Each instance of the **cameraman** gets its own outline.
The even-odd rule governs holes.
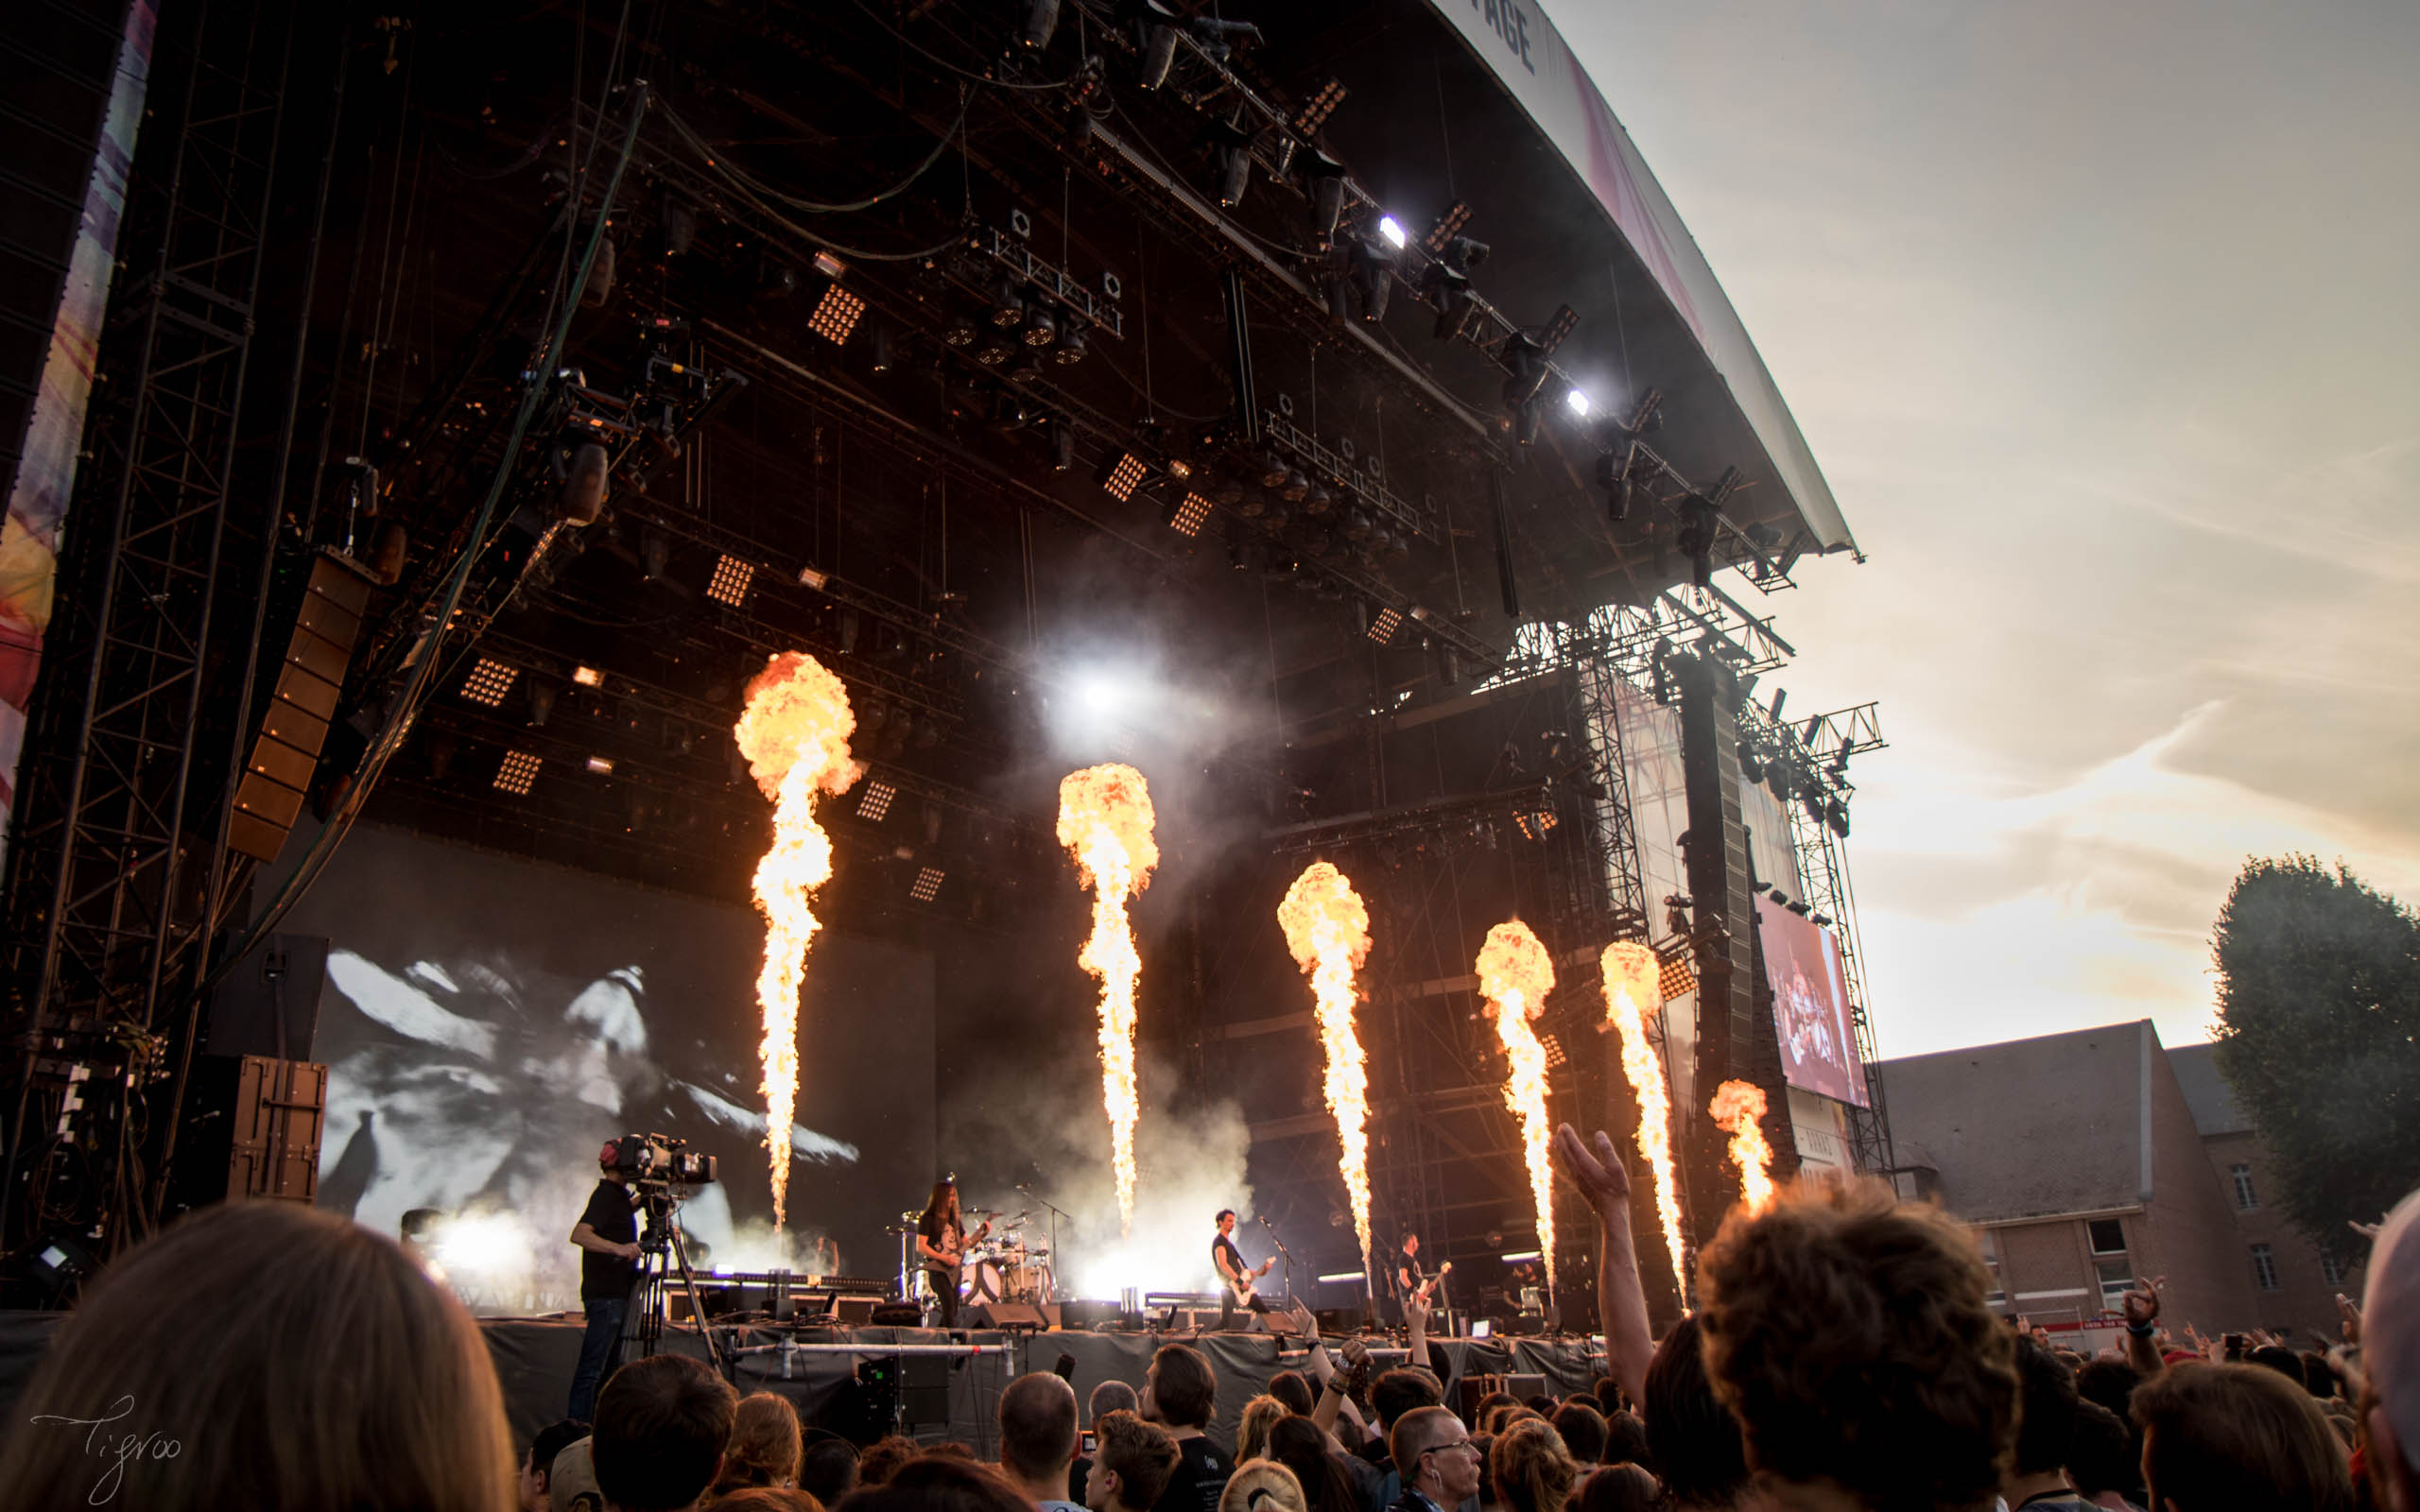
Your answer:
[[[617,1166],[622,1165],[618,1142],[608,1142],[599,1153],[600,1179],[568,1242],[581,1249],[581,1298],[587,1323],[565,1416],[590,1421],[598,1386],[620,1364],[624,1326],[639,1269],[638,1218],[634,1210],[639,1199]]]

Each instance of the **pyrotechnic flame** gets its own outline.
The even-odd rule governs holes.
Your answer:
[[[1729,1152],[1741,1176],[1742,1202],[1751,1216],[1762,1212],[1772,1205],[1776,1191],[1770,1173],[1772,1151],[1758,1123],[1768,1109],[1764,1091],[1750,1083],[1729,1079],[1719,1086],[1708,1108],[1717,1125],[1731,1135]]]
[[[1128,765],[1103,764],[1069,774],[1062,782],[1057,836],[1078,863],[1080,882],[1095,888],[1093,927],[1078,963],[1102,982],[1099,1035],[1104,1103],[1113,1134],[1113,1162],[1118,1192],[1122,1238],[1132,1234],[1136,1174],[1132,1144],[1138,1107],[1134,1041],[1136,1017],[1135,988],[1141,963],[1126,913],[1130,898],[1143,890],[1158,862],[1153,813],[1144,776]]]
[[[1608,1019],[1617,1031],[1622,1067],[1640,1110],[1635,1144],[1651,1167],[1661,1227],[1676,1280],[1685,1289],[1686,1276],[1683,1261],[1682,1227],[1670,1138],[1670,1104],[1663,1069],[1646,1034],[1646,1016],[1661,1011],[1660,965],[1651,949],[1634,941],[1617,941],[1605,948],[1600,959]]]
[[[819,925],[811,907],[815,891],[832,875],[832,846],[812,812],[816,793],[844,792],[862,773],[847,749],[855,720],[844,687],[837,677],[806,654],[786,652],[775,655],[747,687],[744,711],[734,733],[761,790],[775,802],[774,839],[753,874],[753,892],[768,923],[766,954],[756,987],[765,1027],[760,1049],[767,1110],[767,1145],[776,1229],[785,1224],[798,1076],[798,1008],[806,954]]]
[[[1511,1064],[1503,1098],[1522,1125],[1525,1159],[1535,1203],[1538,1237],[1550,1290],[1557,1284],[1552,1204],[1552,1175],[1547,1153],[1551,1128],[1547,1116],[1546,1055],[1527,1021],[1541,1014],[1556,977],[1547,948],[1527,925],[1515,920],[1493,927],[1476,960],[1480,993],[1495,1006],[1497,1030]]]
[[[1372,1238],[1366,1149],[1367,1089],[1366,1059],[1353,1022],[1357,995],[1354,976],[1371,949],[1366,907],[1344,875],[1329,862],[1315,861],[1296,879],[1277,911],[1291,954],[1311,978],[1325,1061],[1324,1098],[1338,1126],[1342,1168],[1366,1275],[1371,1271]]]

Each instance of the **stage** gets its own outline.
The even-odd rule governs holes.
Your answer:
[[[947,1332],[908,1328],[782,1330],[719,1326],[717,1337],[748,1351],[729,1360],[729,1377],[742,1395],[766,1389],[790,1398],[806,1425],[862,1439],[869,1436],[865,1390],[856,1383],[861,1364],[890,1363],[908,1409],[908,1432],[924,1442],[965,1442],[983,1459],[996,1458],[997,1398],[1006,1382],[1026,1371],[1052,1369],[1063,1353],[1075,1361],[1070,1379],[1080,1400],[1102,1381],[1122,1381],[1140,1388],[1152,1353],[1164,1343],[1189,1343],[1208,1356],[1219,1380],[1213,1435],[1233,1444],[1243,1406],[1280,1370],[1302,1367],[1301,1340],[1245,1332]],[[516,1444],[561,1418],[584,1329],[578,1316],[482,1319]],[[1481,1374],[1540,1374],[1555,1396],[1586,1389],[1602,1367],[1603,1352],[1591,1341],[1570,1337],[1432,1341],[1432,1363],[1442,1364],[1448,1402],[1460,1379]],[[52,1334],[68,1314],[60,1313],[0,1312],[0,1410],[13,1409]],[[693,1332],[666,1330],[663,1349],[704,1359],[706,1342]],[[1372,1340],[1382,1366],[1402,1362],[1401,1346]],[[774,1348],[784,1336],[813,1349],[786,1353]],[[957,1346],[962,1353],[925,1352]]]

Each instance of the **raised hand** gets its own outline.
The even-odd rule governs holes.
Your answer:
[[[2361,1341],[2362,1315],[2360,1307],[2345,1294],[2338,1293],[2334,1298],[2340,1318],[2340,1331],[2345,1344],[2358,1347]]]
[[[2130,1327],[2140,1328],[2152,1324],[2158,1318],[2160,1310],[2158,1289],[2165,1277],[2156,1279],[2136,1278],[2135,1285],[2122,1294],[2121,1307],[2125,1321]]]
[[[1433,1307],[1424,1291],[1414,1291],[1404,1297],[1403,1306],[1408,1325],[1425,1331],[1427,1321],[1433,1314]]]
[[[1319,1328],[1315,1316],[1301,1298],[1293,1298],[1288,1301],[1288,1311],[1305,1340],[1307,1347],[1318,1347],[1322,1342]]]
[[[1571,1125],[1559,1125],[1551,1146],[1555,1160],[1600,1216],[1614,1212],[1627,1212],[1630,1192],[1630,1177],[1608,1134],[1600,1130],[1594,1137],[1593,1151]]]

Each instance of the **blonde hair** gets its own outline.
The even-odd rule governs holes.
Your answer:
[[[1241,1415],[1236,1459],[1239,1463],[1261,1458],[1267,1451],[1270,1433],[1275,1424],[1290,1415],[1290,1410],[1276,1397],[1264,1394],[1253,1398],[1246,1404]]]
[[[738,1400],[734,1426],[716,1488],[718,1493],[751,1486],[784,1487],[796,1482],[803,1450],[802,1426],[793,1403],[772,1392],[757,1392]]]
[[[1262,1459],[1239,1464],[1227,1483],[1219,1501],[1218,1512],[1308,1512],[1303,1486],[1291,1470],[1275,1461]]]
[[[1489,1473],[1497,1496],[1511,1512],[1564,1512],[1580,1473],[1558,1432],[1542,1418],[1532,1414],[1507,1426],[1491,1446],[1488,1455]]]
[[[382,1234],[293,1203],[257,1201],[209,1208],[182,1220],[113,1263],[54,1338],[17,1408],[0,1469],[11,1503],[31,1507],[105,1503],[162,1512],[243,1507],[266,1511],[338,1506],[364,1512],[430,1508],[458,1512],[511,1512],[517,1462],[490,1354],[472,1318]],[[95,1458],[85,1442],[95,1422],[113,1444],[136,1437],[147,1448],[122,1460]]]

